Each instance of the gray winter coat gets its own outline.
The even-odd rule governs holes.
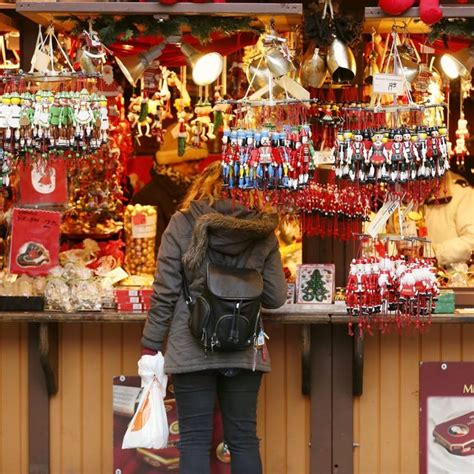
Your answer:
[[[165,371],[172,374],[216,368],[241,368],[252,369],[254,360],[254,347],[242,351],[205,353],[200,343],[191,334],[188,324],[190,314],[184,300],[181,273],[184,265],[193,301],[203,288],[205,276],[206,250],[215,264],[254,268],[262,272],[264,287],[262,302],[263,306],[271,309],[280,307],[285,302],[287,289],[276,237],[274,231],[277,225],[277,215],[257,214],[227,200],[219,200],[211,207],[206,201],[194,201],[188,210],[175,213],[163,235],[159,253],[151,306],[144,329],[142,343],[144,347],[163,351],[164,342],[168,338],[165,353]],[[259,350],[256,361],[256,370],[268,372],[270,368],[269,359],[263,360]]]

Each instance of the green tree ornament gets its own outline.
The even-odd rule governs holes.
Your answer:
[[[316,300],[318,302],[322,302],[327,297],[329,292],[325,286],[324,280],[322,275],[319,269],[315,269],[312,273],[310,278],[302,290],[303,296],[303,300],[309,302]]]

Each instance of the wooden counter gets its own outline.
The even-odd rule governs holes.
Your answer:
[[[110,309],[104,311],[67,313],[54,311],[32,312],[0,312],[0,322],[61,322],[66,323],[71,322],[120,323],[145,321],[147,314],[139,312],[118,312]],[[323,324],[327,323],[338,324],[347,324],[350,320],[344,305],[310,304],[293,304],[283,306],[276,310],[263,310],[263,316],[265,321],[287,324]],[[474,323],[474,310],[473,313],[439,314],[432,315],[432,323]]]

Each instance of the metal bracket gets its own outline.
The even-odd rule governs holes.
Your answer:
[[[301,389],[303,395],[311,395],[311,325],[306,324],[302,326],[302,352],[301,356],[302,370],[302,382]]]
[[[353,365],[352,369],[353,379],[353,396],[361,396],[363,392],[363,379],[364,357],[364,338],[363,334],[355,334],[353,337]]]
[[[58,323],[40,323],[39,328],[39,353],[40,361],[44,374],[47,390],[50,397],[58,392]]]

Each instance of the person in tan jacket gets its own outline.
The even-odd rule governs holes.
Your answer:
[[[442,183],[440,195],[429,199],[425,202],[424,210],[425,220],[428,232],[428,237],[432,242],[433,249],[439,264],[445,266],[455,263],[464,263],[469,261],[474,250],[474,186],[474,174],[471,178],[473,182],[471,183],[465,177],[450,171],[446,177],[446,186]],[[466,165],[466,170],[471,171],[470,167]]]

